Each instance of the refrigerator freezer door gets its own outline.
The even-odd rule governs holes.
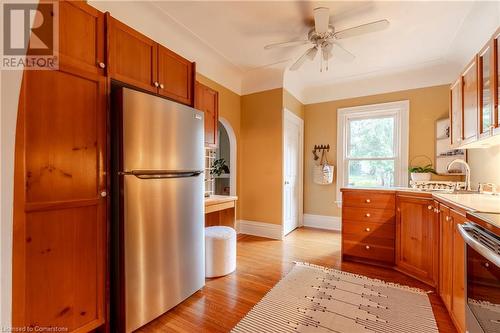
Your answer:
[[[123,111],[123,171],[140,170],[202,170],[204,166],[204,126],[203,113],[190,107],[123,87],[122,99]]]
[[[203,175],[183,178],[157,179],[141,179],[134,175],[122,175],[124,183],[124,253],[126,332],[131,332],[162,314],[194,293],[204,285],[204,218]]]

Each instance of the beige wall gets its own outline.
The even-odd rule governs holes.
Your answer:
[[[292,112],[302,119],[304,119],[305,106],[297,99],[290,93],[285,89],[283,89],[283,103],[284,107]]]
[[[227,120],[230,124],[235,134],[237,142],[237,167],[236,192],[238,196],[240,196],[241,190],[241,173],[242,171],[241,154],[241,96],[214,81],[198,73],[196,75],[196,80],[212,89],[216,90],[219,94],[219,116]],[[237,218],[240,218],[241,210],[241,200],[237,205]]]
[[[242,156],[242,170],[240,180],[242,184],[240,193],[241,219],[246,220],[276,224],[282,224],[282,146],[283,92],[281,88],[242,96],[241,128]]]
[[[477,188],[478,183],[493,183],[500,187],[500,146],[496,146],[486,149],[472,149],[468,150],[468,160],[471,170],[471,182],[472,188]],[[497,191],[500,191],[499,187]]]
[[[340,216],[340,210],[335,203],[336,199],[336,184],[328,185],[317,185],[312,182],[312,172],[313,160],[311,150],[315,144],[329,144],[332,148],[328,154],[328,160],[336,166],[337,109],[340,108],[405,100],[410,100],[410,113],[409,156],[410,162],[416,155],[427,155],[434,160],[435,152],[435,120],[448,117],[448,85],[423,88],[335,101],[305,105],[305,133],[304,158],[305,162],[304,173],[304,213],[321,215]]]

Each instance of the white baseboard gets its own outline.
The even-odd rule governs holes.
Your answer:
[[[304,214],[303,223],[304,227],[310,227],[322,229],[332,230],[336,230],[341,231],[341,218],[334,216],[317,215],[309,214]]]
[[[243,234],[251,235],[268,238],[282,240],[283,238],[283,234],[282,225],[254,221],[244,220],[237,220],[237,232]]]

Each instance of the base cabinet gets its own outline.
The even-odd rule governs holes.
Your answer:
[[[462,224],[466,222],[466,218],[457,211],[451,210],[450,216],[451,216],[453,227],[453,248],[452,271],[452,309],[451,314],[456,326],[461,332],[465,332],[465,256],[465,243],[458,230],[457,225]]]
[[[453,277],[452,279],[453,261],[453,247],[454,225],[450,215],[450,208],[441,204],[439,206],[440,213],[439,217],[440,229],[440,247],[439,270],[439,294],[448,311],[451,311],[452,297],[452,285]]]
[[[432,286],[436,286],[438,281],[439,239],[439,224],[437,220],[437,209],[433,200],[416,196],[398,196],[396,202],[396,263],[398,270],[406,273]]]

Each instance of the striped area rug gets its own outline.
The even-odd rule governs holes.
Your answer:
[[[414,333],[439,332],[427,293],[419,289],[407,287],[324,267],[301,263],[296,263],[292,270],[231,330],[236,333],[247,332],[280,332],[329,333],[333,332],[344,333],[367,332],[403,332]]]

